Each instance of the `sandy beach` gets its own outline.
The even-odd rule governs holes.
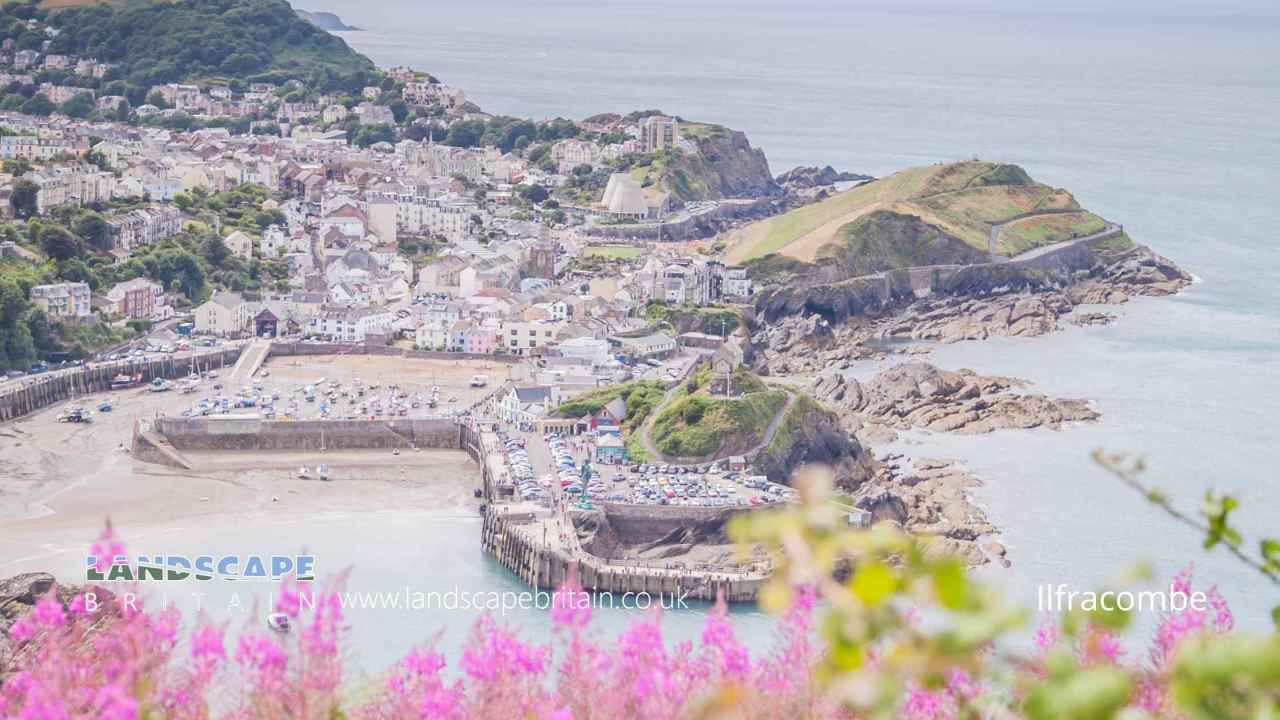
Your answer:
[[[146,536],[149,531],[181,525],[191,529],[237,526],[249,532],[257,519],[274,523],[284,518],[304,519],[330,513],[361,514],[387,510],[474,513],[479,502],[471,496],[479,481],[479,470],[463,452],[448,450],[407,451],[397,454],[380,450],[313,453],[283,452],[213,452],[188,454],[194,470],[185,470],[137,461],[128,452],[135,420],[163,414],[176,415],[214,393],[215,380],[205,380],[194,394],[154,393],[144,388],[97,394],[62,403],[0,427],[0,576],[28,568],[34,557],[88,546],[109,517],[125,539]],[[286,396],[322,378],[399,385],[408,392],[427,391],[438,384],[444,408],[465,408],[493,388],[469,388],[471,375],[484,372],[497,384],[507,377],[505,365],[360,356],[306,358],[288,357],[269,360],[256,380]],[[114,404],[110,412],[97,412],[89,425],[57,422],[58,414],[75,404],[94,411],[105,400]],[[330,467],[330,481],[300,478],[299,468],[323,462]],[[300,403],[301,412],[317,413],[314,404]]]

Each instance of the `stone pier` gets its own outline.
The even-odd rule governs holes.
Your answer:
[[[158,378],[172,379],[189,375],[194,363],[200,370],[224,368],[234,364],[241,350],[237,347],[190,356],[177,356],[169,355],[142,360],[133,359],[75,367],[8,381],[0,386],[0,423],[32,413],[57,402],[89,394],[110,390],[112,379],[119,375],[140,375],[143,383]]]
[[[524,531],[534,519],[529,513],[511,512],[492,507],[485,514],[482,530],[482,544],[485,551],[532,588],[555,589],[564,584],[572,571],[576,572],[577,580],[581,588],[597,593],[648,595],[656,604],[659,597],[715,601],[721,593],[727,602],[753,602],[767,577],[762,575],[750,576],[732,572],[716,572],[621,565],[584,553],[573,553],[556,542],[543,543],[533,532]]]

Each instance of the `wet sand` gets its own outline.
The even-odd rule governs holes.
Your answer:
[[[197,394],[153,393],[144,388],[97,394],[50,406],[39,413],[0,426],[0,576],[28,567],[33,556],[87,546],[97,536],[109,516],[125,540],[180,523],[196,534],[204,527],[241,526],[249,532],[254,523],[296,518],[304,528],[306,518],[322,514],[345,513],[355,518],[381,510],[474,513],[479,502],[471,495],[479,483],[479,469],[464,452],[451,450],[300,452],[211,452],[188,454],[195,470],[185,470],[136,461],[128,453],[134,421],[162,414],[175,415],[213,393],[213,381],[205,381]],[[474,389],[467,387],[471,375],[484,372],[497,384],[505,375],[505,368],[474,364],[352,356],[332,358],[279,358],[268,363],[264,386],[288,391],[324,377],[384,383],[440,385],[442,398],[457,397],[462,408],[494,388]],[[95,411],[92,424],[58,423],[57,415],[74,404]],[[312,468],[322,462],[330,466],[330,481],[298,477],[303,464]],[[115,405],[111,412],[95,412],[104,399]]]

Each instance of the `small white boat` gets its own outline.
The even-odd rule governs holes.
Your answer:
[[[329,467],[325,464],[320,464],[317,469],[317,473],[320,480],[329,480]]]
[[[302,466],[299,471],[299,478],[304,479],[310,479],[310,471],[308,467]]]
[[[291,628],[289,617],[284,613],[276,612],[267,615],[267,624],[270,629],[278,633],[284,634],[289,632]]]

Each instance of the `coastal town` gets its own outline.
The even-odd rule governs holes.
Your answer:
[[[1280,561],[1270,408],[1280,398],[1267,197],[1280,152],[1274,140],[1275,10],[1193,2],[1175,7],[880,7],[854,3],[440,3],[265,0],[6,0],[0,3],[0,720],[222,718],[523,720],[1106,718],[1268,718],[1280,707]]]
[[[1061,319],[1081,325],[1106,324],[1113,316],[1073,308],[1178,291],[1190,278],[1127,238],[1122,227],[1086,212],[1066,191],[1039,185],[1018,167],[977,161],[913,168],[881,180],[826,168],[799,168],[774,178],[762,153],[739,132],[650,110],[538,121],[491,115],[425,71],[402,67],[361,74],[368,85],[324,91],[296,79],[125,84],[111,63],[57,51],[61,29],[32,16],[0,44],[0,212],[0,255],[17,310],[1,320],[20,341],[4,348],[0,420],[36,423],[35,444],[105,422],[117,450],[181,475],[250,473],[270,505],[317,493],[316,483],[414,482],[421,450],[465,450],[480,469],[468,489],[485,519],[484,548],[532,586],[555,587],[573,567],[602,589],[690,589],[704,599],[752,600],[773,566],[763,551],[736,553],[725,529],[732,515],[795,501],[791,478],[806,463],[830,466],[841,491],[835,509],[850,526],[891,520],[972,564],[1009,562],[993,528],[967,495],[979,481],[955,463],[872,451],[907,430],[978,433],[1006,428],[1061,427],[1099,417],[1087,402],[1026,392],[1022,381],[945,371],[924,363],[885,367],[894,357],[928,355],[929,343],[1051,333]],[[907,259],[875,243],[880,235],[937,238]],[[879,372],[852,375],[860,361]]]

